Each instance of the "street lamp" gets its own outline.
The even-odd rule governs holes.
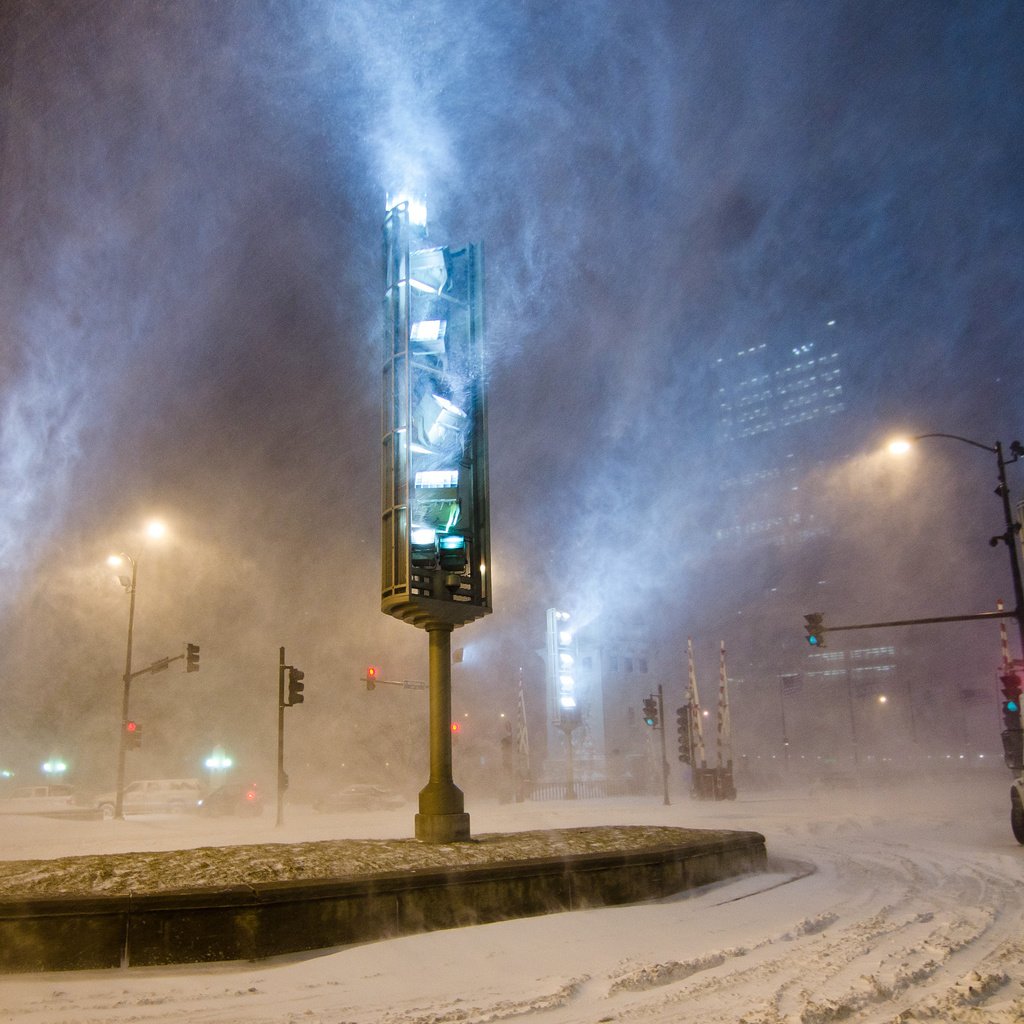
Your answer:
[[[122,713],[118,749],[118,759],[116,793],[114,815],[115,820],[124,820],[123,801],[125,762],[128,734],[130,685],[132,670],[132,658],[133,630],[138,562],[136,558],[125,553],[109,555],[107,562],[112,567],[123,567],[127,561],[131,568],[131,576],[121,575],[117,578],[130,596],[125,666],[123,680]],[[166,527],[160,520],[150,520],[145,527],[146,536],[153,539],[161,539],[166,533]]]
[[[994,493],[1001,498],[1006,529],[1003,534],[994,536],[990,539],[990,545],[995,548],[1001,541],[1005,543],[1009,552],[1015,606],[1012,616],[1017,622],[1022,657],[1024,657],[1024,587],[1017,544],[1022,525],[1014,519],[1006,476],[1006,466],[1019,460],[1024,453],[1024,448],[1019,441],[1013,441],[1009,447],[1011,458],[1005,458],[1003,445],[999,440],[990,445],[957,435],[945,433],[927,433],[908,438],[899,438],[889,442],[888,449],[891,454],[902,455],[910,451],[913,442],[934,437],[951,439],[995,455],[997,462],[998,485]]]

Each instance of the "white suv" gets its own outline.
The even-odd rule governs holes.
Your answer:
[[[157,813],[180,813],[196,810],[198,801],[202,795],[202,788],[199,779],[173,779],[141,780],[130,783],[125,787],[123,797],[123,813],[128,814]],[[111,792],[97,797],[96,804],[102,811],[104,818],[112,818],[115,810],[116,793]]]

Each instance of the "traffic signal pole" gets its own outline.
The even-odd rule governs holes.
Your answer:
[[[275,825],[279,828],[283,823],[283,804],[285,784],[284,757],[284,720],[285,698],[284,690],[285,670],[285,647],[280,647],[279,653],[278,721],[277,728],[277,782],[276,805],[276,818]]]
[[[659,713],[661,740],[663,786],[663,805],[670,806],[669,789],[669,765],[667,757],[665,730],[666,726],[663,692],[663,686],[659,682],[658,687]]]

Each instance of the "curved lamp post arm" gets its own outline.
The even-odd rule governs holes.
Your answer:
[[[977,448],[978,448],[997,455],[1000,445],[987,445],[962,436],[946,433],[933,432],[914,436],[913,440],[918,440],[936,437],[954,439]]]
[[[929,438],[945,438],[955,440],[996,455],[999,486],[995,489],[1002,502],[1006,529],[1004,534],[992,537],[990,543],[994,548],[1001,541],[1005,542],[1009,553],[1015,605],[1013,616],[1017,623],[1022,657],[1024,657],[1024,586],[1018,550],[1018,536],[1022,525],[1014,519],[1005,469],[1006,465],[1014,463],[1024,455],[1024,448],[1019,441],[1013,441],[1009,447],[1011,458],[1005,459],[1003,445],[999,440],[989,445],[955,434],[939,432],[931,432],[914,436],[914,441]]]

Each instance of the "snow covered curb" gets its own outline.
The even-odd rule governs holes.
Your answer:
[[[386,870],[363,863],[362,872],[334,873],[334,877],[316,877],[311,849],[301,858],[307,877],[282,869],[273,881],[251,881],[159,891],[120,890],[121,894],[0,900],[0,971],[71,969],[246,959],[525,916],[657,898],[765,867],[764,837],[758,833],[619,826],[483,837],[478,842],[429,847],[400,839],[372,845],[401,850],[405,857]],[[227,848],[218,859],[226,863],[239,850],[252,871],[267,847]],[[285,865],[290,847],[276,847],[277,864]],[[67,870],[97,858],[65,858]],[[199,861],[211,850],[192,850],[180,855]],[[12,878],[28,862],[10,862]],[[174,855],[116,855],[149,859]],[[335,842],[300,847],[336,847]],[[330,862],[336,851],[321,850]]]

